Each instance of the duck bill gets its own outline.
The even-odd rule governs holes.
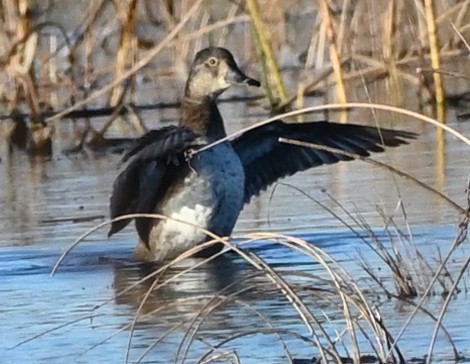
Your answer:
[[[259,87],[261,86],[260,82],[254,79],[249,77],[237,68],[230,68],[227,77],[229,83],[234,84],[246,84],[250,86]]]

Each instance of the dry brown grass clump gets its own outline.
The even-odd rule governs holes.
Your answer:
[[[385,78],[389,81],[390,104],[402,104],[402,88],[414,87],[422,102],[421,108],[441,122],[445,120],[445,79],[452,73],[463,73],[445,66],[444,61],[464,56],[470,11],[465,1],[385,1],[367,0],[355,5],[349,1],[321,1],[314,3],[254,0],[223,4],[199,0],[173,4],[169,2],[131,1],[120,3],[104,0],[96,2],[32,2],[18,0],[1,2],[0,53],[0,101],[2,105],[2,124],[8,124],[4,131],[9,140],[35,153],[51,151],[52,133],[59,127],[58,120],[65,117],[80,121],[79,127],[64,128],[80,149],[86,137],[99,146],[101,138],[115,125],[113,130],[126,135],[139,135],[148,128],[140,115],[142,80],[151,80],[158,95],[158,84],[172,86],[169,78],[182,83],[194,51],[210,44],[236,48],[239,55],[246,53],[246,60],[255,61],[250,55],[257,54],[266,93],[272,108],[276,111],[304,107],[305,96],[333,85],[334,97],[341,103],[345,103],[352,87]],[[288,87],[282,76],[283,65],[278,56],[286,52],[292,55],[289,61],[299,58],[296,82]],[[367,101],[383,102],[378,94]],[[108,116],[106,120],[93,118],[104,114]],[[319,75],[313,69],[323,70]],[[428,101],[434,106],[429,110]]]

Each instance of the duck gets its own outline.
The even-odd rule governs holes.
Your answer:
[[[280,138],[293,139],[327,146],[362,156],[368,156],[372,152],[384,152],[385,146],[394,147],[405,144],[416,138],[416,134],[406,131],[352,124],[345,124],[326,121],[297,123],[289,123],[279,120],[252,129],[231,140],[225,140],[208,148],[203,148],[227,136],[223,119],[217,105],[217,98],[229,88],[236,85],[260,87],[260,82],[244,74],[240,69],[229,50],[218,47],[209,47],[198,52],[191,66],[180,108],[179,124],[148,131],[123,155],[123,162],[128,163],[115,179],[110,200],[110,219],[128,214],[139,213],[156,213],[166,216],[170,219],[135,218],[135,226],[139,239],[134,254],[136,260],[157,262],[175,258],[184,252],[211,239],[200,227],[222,237],[230,237],[243,207],[270,185],[280,179],[317,166],[351,160],[351,156],[278,142]],[[128,225],[131,219],[113,221],[107,236],[111,236]],[[200,251],[197,255],[204,257],[220,252],[224,244],[218,243]]]

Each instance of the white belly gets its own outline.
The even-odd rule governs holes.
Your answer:
[[[193,247],[206,241],[210,240],[201,228],[208,230],[220,236],[229,236],[232,231],[243,205],[244,185],[244,175],[243,168],[238,157],[228,142],[196,155],[189,161],[191,170],[184,178],[177,183],[177,187],[171,188],[156,211],[171,218],[154,224],[151,228],[149,236],[150,254],[151,260],[171,259]],[[185,223],[179,222],[172,219],[184,221]]]

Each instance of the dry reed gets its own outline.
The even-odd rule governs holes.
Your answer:
[[[246,4],[251,20],[252,18],[253,30],[255,35],[256,47],[262,67],[263,83],[265,89],[272,108],[277,108],[277,105],[285,103],[288,97],[279,69],[270,43],[265,24],[263,22],[259,7],[257,0],[247,0]],[[272,94],[272,87],[276,90],[276,94]]]
[[[158,55],[175,47],[176,65],[165,72],[178,73],[178,67],[187,63],[192,54],[188,50],[192,47],[200,48],[205,43],[224,45],[224,39],[229,40],[240,28],[233,25],[240,24],[245,30],[252,26],[254,36],[244,39],[247,48],[258,49],[262,55],[260,62],[266,76],[266,92],[271,104],[276,103],[276,111],[292,106],[301,107],[305,102],[305,95],[332,86],[336,87],[337,100],[341,103],[346,101],[346,89],[365,79],[370,82],[386,77],[391,85],[392,104],[400,104],[401,98],[398,91],[410,83],[414,86],[419,85],[418,78],[410,69],[417,66],[422,69],[433,68],[432,77],[423,74],[424,85],[439,107],[436,119],[443,122],[445,97],[442,80],[446,74],[441,65],[450,57],[458,57],[465,42],[463,35],[469,30],[465,20],[470,12],[468,2],[457,2],[436,16],[434,9],[436,2],[428,0],[423,4],[418,1],[408,4],[402,0],[388,2],[368,0],[354,7],[348,0],[338,4],[322,0],[299,13],[295,7],[280,0],[276,2],[277,15],[273,16],[259,11],[259,0],[233,5],[222,12],[209,2],[197,1],[176,6],[165,2],[154,4],[148,1],[128,1],[120,4],[106,0],[84,5],[81,18],[75,29],[68,29],[48,18],[48,8],[40,9],[45,20],[38,23],[34,15],[37,5],[24,1],[0,3],[5,27],[0,32],[0,38],[5,40],[0,51],[0,79],[9,78],[9,82],[2,82],[0,100],[6,100],[6,113],[12,115],[26,111],[26,122],[38,122],[34,129],[47,128],[70,112],[94,103],[119,107],[133,101],[136,86],[136,71],[152,77],[152,67]],[[270,32],[279,27],[284,29],[286,42],[307,50],[305,66],[292,93],[285,85],[281,75],[282,65],[276,58],[284,46],[279,39],[274,51],[270,45]],[[311,17],[311,38],[289,36],[293,29],[289,19],[299,17]],[[147,128],[134,116],[120,116],[114,120],[129,118],[136,134]],[[312,67],[322,67],[329,60],[331,67],[312,79]],[[50,108],[63,110],[45,119],[38,117]],[[97,62],[94,58],[102,54],[108,55],[106,68]],[[442,30],[448,22],[458,31],[449,33]],[[110,122],[97,130],[102,135],[114,123]],[[47,28],[60,33],[58,37],[43,30]],[[140,24],[146,27],[147,35],[140,34]],[[92,120],[85,120],[88,128],[93,129]],[[147,34],[158,34],[157,40]],[[214,30],[219,30],[221,35],[215,35]],[[43,78],[48,68],[47,81]],[[366,16],[369,21],[361,23]],[[422,94],[426,106],[426,95]],[[107,32],[100,32],[102,26]]]
[[[346,91],[343,80],[343,74],[342,67],[340,59],[340,52],[337,45],[336,34],[333,28],[333,23],[331,18],[328,4],[326,0],[320,0],[319,4],[323,19],[323,24],[326,30],[329,40],[329,52],[335,79],[336,94],[339,103],[346,103],[347,101]],[[344,123],[346,122],[346,114],[343,112],[339,120]]]
[[[441,66],[439,42],[438,37],[435,16],[434,4],[432,0],[424,0],[424,4],[427,24],[429,41],[432,69],[439,70]],[[437,72],[433,73],[436,103],[436,118],[441,122],[445,122],[445,97],[444,86],[441,74]]]

